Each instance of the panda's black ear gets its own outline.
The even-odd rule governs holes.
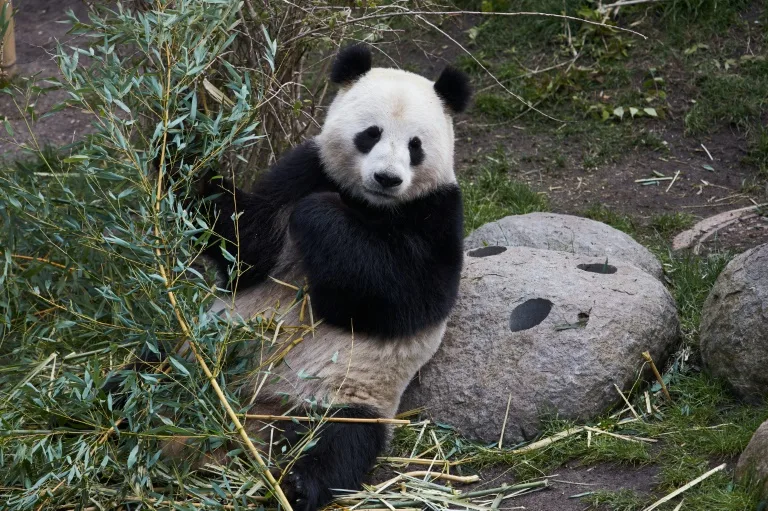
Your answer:
[[[342,49],[337,55],[333,64],[330,77],[332,82],[339,84],[346,84],[354,81],[366,73],[371,69],[372,61],[371,51],[368,46],[361,44],[356,44]]]
[[[434,89],[437,94],[454,113],[459,113],[464,111],[468,105],[471,97],[471,88],[468,76],[461,71],[448,65],[434,84]]]

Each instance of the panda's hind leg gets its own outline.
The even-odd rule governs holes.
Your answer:
[[[285,430],[284,435],[289,444],[297,444],[309,434],[313,435],[311,440],[314,444],[299,457],[283,476],[281,486],[295,511],[314,511],[329,503],[333,497],[333,491],[337,489],[358,490],[361,486],[365,475],[373,466],[377,457],[386,445],[387,434],[386,425],[378,423],[326,422],[311,432],[307,427],[300,424],[293,424]],[[339,418],[377,418],[382,416],[374,408],[362,405],[349,405],[343,408],[334,409],[327,415]]]

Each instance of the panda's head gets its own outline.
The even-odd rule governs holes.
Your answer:
[[[371,68],[371,53],[367,47],[357,45],[341,50],[332,67],[331,80],[342,87],[330,106],[321,132],[316,139],[326,171],[331,179],[347,193],[378,206],[390,206],[419,197],[441,186],[457,182],[453,167],[454,141],[452,115],[465,110],[470,98],[469,82],[464,74],[450,67],[446,68],[435,82],[413,73],[397,69]]]

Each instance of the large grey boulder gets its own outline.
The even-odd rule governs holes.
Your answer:
[[[469,251],[465,260],[458,301],[450,318],[443,342],[437,353],[407,390],[400,410],[423,408],[434,420],[452,425],[469,437],[489,441],[499,441],[508,401],[510,405],[504,437],[508,446],[538,434],[541,416],[556,414],[562,418],[585,419],[594,417],[622,399],[613,384],[625,389],[632,385],[643,362],[642,352],[649,350],[657,363],[661,366],[678,338],[678,320],[674,301],[666,289],[656,278],[632,265],[621,262],[604,263],[605,259],[531,248],[490,246]]]
[[[754,248],[734,258],[726,267],[718,278],[702,309],[700,331],[701,354],[704,365],[712,374],[728,381],[738,395],[750,401],[761,402],[768,394],[768,243]]]
[[[524,215],[513,215],[485,224],[470,234],[465,241],[465,249],[469,250],[485,246],[518,246],[561,251],[607,259],[609,263],[616,261],[623,261],[634,265],[661,279],[664,271],[659,261],[651,252],[628,235],[601,222],[576,216],[550,213],[532,213]]]
[[[757,482],[762,483],[762,493],[764,497],[768,497],[768,421],[765,421],[754,434],[747,447],[740,457],[736,469],[736,477],[740,480],[746,480],[753,477]]]

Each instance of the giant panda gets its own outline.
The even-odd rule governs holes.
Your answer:
[[[279,313],[285,326],[307,322],[306,303],[297,304],[297,289],[305,287],[315,323],[300,342],[294,343],[268,366],[269,378],[257,375],[241,387],[241,397],[245,403],[257,392],[251,411],[256,414],[329,415],[348,418],[393,418],[407,384],[437,350],[458,291],[463,252],[463,222],[461,194],[454,172],[454,140],[452,116],[464,110],[471,96],[466,75],[448,66],[435,82],[405,70],[371,67],[371,51],[358,44],[339,51],[332,66],[330,80],[340,86],[319,134],[284,155],[247,193],[219,180],[206,181],[204,192],[212,206],[211,224],[230,254],[239,254],[241,272],[230,281],[234,296],[224,296],[213,306],[212,313],[246,318]],[[334,489],[357,489],[388,441],[388,427],[379,423],[326,422],[313,432],[313,443],[284,474],[280,485],[296,510],[312,511],[332,500]],[[273,424],[289,447],[309,432],[305,425],[283,421]],[[224,274],[233,271],[217,242],[205,251]],[[265,423],[249,419],[244,425],[253,437],[265,434]],[[263,362],[272,355],[256,357]]]

